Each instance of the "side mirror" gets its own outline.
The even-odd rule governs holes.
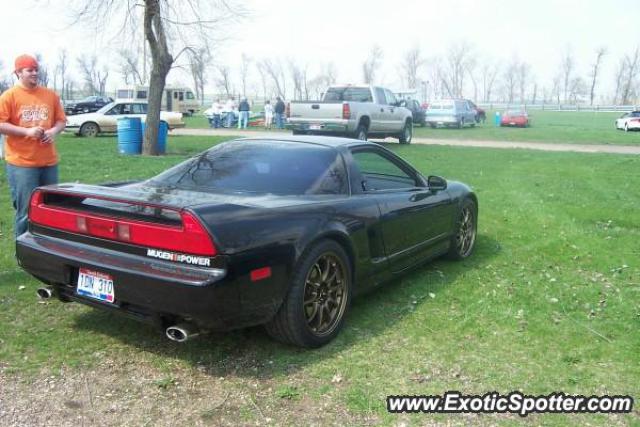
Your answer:
[[[441,191],[446,189],[447,187],[447,182],[444,178],[437,176],[429,176],[427,180],[427,183],[430,190],[435,191]]]

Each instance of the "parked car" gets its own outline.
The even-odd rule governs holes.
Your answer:
[[[508,109],[501,115],[500,122],[500,126],[507,126],[526,127],[530,126],[530,120],[527,112],[523,110],[519,109]]]
[[[426,122],[433,128],[440,126],[448,127],[453,126],[459,128],[466,126],[474,127],[476,123],[476,111],[472,109],[467,100],[461,99],[445,99],[432,102],[426,112]]]
[[[124,117],[139,117],[142,121],[146,120],[148,104],[144,102],[117,101],[109,104],[94,113],[80,114],[68,117],[65,131],[74,133],[74,134],[87,137],[92,137],[96,136],[100,133],[117,132],[117,119]],[[169,129],[180,128],[185,126],[181,113],[176,112],[160,111],[160,120],[167,123]]]
[[[468,103],[470,107],[474,110],[475,110],[475,119],[476,123],[480,123],[480,122],[484,123],[486,120],[486,111],[480,107],[479,107],[473,102],[469,100],[467,100]]]
[[[636,130],[640,129],[640,111],[634,111],[623,114],[620,118],[616,119],[615,124],[616,129],[619,129],[627,131],[632,130]]]
[[[463,260],[473,252],[476,236],[479,200],[468,186],[436,176],[426,177],[396,155],[378,144],[353,139],[304,136],[273,139],[249,138],[222,143],[143,182],[101,186],[73,183],[39,187],[30,200],[29,230],[17,239],[16,253],[21,267],[47,285],[37,291],[43,298],[54,296],[64,302],[74,301],[155,324],[173,341],[184,341],[203,331],[224,330],[263,324],[270,335],[281,341],[304,347],[318,347],[332,340],[341,328],[353,297],[394,278],[411,268],[441,255]]]
[[[412,114],[413,124],[418,124],[422,126],[426,126],[426,122],[425,118],[426,118],[425,110],[416,99],[409,99],[407,100],[402,100],[399,105],[410,110]]]
[[[65,105],[65,113],[68,115],[83,113],[95,112],[104,106],[114,101],[111,97],[97,96],[89,96],[77,102],[70,102]]]
[[[380,87],[364,85],[339,85],[329,87],[325,93],[322,101],[292,101],[287,106],[288,128],[292,130],[293,134],[316,134],[352,137],[365,141],[369,136],[382,137],[392,136],[398,139],[400,143],[407,144],[411,142],[413,131],[412,112],[401,106],[399,102],[390,90]]]

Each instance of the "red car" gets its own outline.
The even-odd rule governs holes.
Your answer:
[[[502,114],[500,122],[500,126],[506,126],[529,127],[530,123],[529,117],[526,111],[518,110],[507,110]]]

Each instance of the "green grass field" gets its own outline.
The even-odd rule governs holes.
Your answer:
[[[559,112],[553,111],[531,110],[530,115],[532,125],[528,128],[509,128],[495,127],[493,121],[494,111],[487,111],[487,122],[472,128],[455,129],[451,128],[435,128],[415,126],[413,136],[438,139],[458,139],[510,141],[587,144],[640,145],[640,132],[623,132],[614,128],[614,120],[623,113],[596,112]],[[209,128],[207,120],[200,115],[185,118],[188,128]]]
[[[546,394],[556,391],[582,395],[627,394],[640,398],[640,186],[640,158],[636,156],[558,153],[389,144],[389,148],[415,164],[425,175],[435,174],[466,182],[475,188],[480,202],[479,229],[476,254],[462,263],[437,260],[355,302],[342,334],[328,346],[311,352],[274,343],[258,328],[202,337],[177,346],[149,327],[76,304],[39,303],[34,293],[39,283],[21,271],[13,258],[12,217],[4,168],[0,172],[0,362],[0,386],[12,392],[0,398],[0,407],[15,407],[14,396],[26,395],[39,411],[51,410],[49,421],[76,420],[135,425],[431,425],[435,424],[486,425],[640,425],[640,412],[624,415],[534,415],[523,419],[514,415],[393,415],[385,412],[385,396],[395,394],[440,394],[452,389],[468,394],[520,390],[527,394]],[[99,182],[146,178],[211,145],[220,139],[170,136],[169,155],[159,158],[117,156],[115,138],[60,138],[61,181]],[[445,132],[472,134],[490,127],[475,129]],[[0,425],[8,415],[0,410]]]

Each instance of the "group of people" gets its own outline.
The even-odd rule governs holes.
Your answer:
[[[16,238],[27,230],[27,218],[29,202],[32,191],[39,186],[58,183],[58,156],[55,145],[55,137],[65,129],[66,117],[58,95],[53,91],[45,87],[39,86],[39,64],[33,56],[22,55],[15,59],[14,72],[18,80],[17,84],[0,95],[0,133],[6,137],[2,153],[6,163],[6,171],[12,202],[16,212],[14,230]]]
[[[218,98],[212,105],[210,119],[209,118],[211,128],[232,127],[237,119],[237,129],[247,129],[251,107],[247,99],[243,98],[237,106],[234,97],[230,97],[224,105]],[[271,104],[270,100],[266,100],[264,106],[264,127],[271,130],[275,117],[275,127],[279,129],[284,129],[285,113],[285,102],[278,96],[274,106]]]

